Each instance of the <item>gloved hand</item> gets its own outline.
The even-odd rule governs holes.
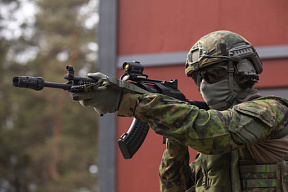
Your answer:
[[[84,92],[74,93],[72,95],[73,100],[78,101],[79,101],[81,105],[86,106],[93,107],[95,110],[99,115],[103,115],[107,113],[113,113],[117,111],[120,102],[121,94],[122,91],[108,81],[107,76],[102,73],[99,72],[95,73],[90,73],[86,75],[91,78],[92,78],[97,81],[98,81],[97,85],[84,85]],[[73,91],[73,86],[72,88],[72,93]]]

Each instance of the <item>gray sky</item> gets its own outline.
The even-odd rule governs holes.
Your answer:
[[[15,11],[17,5],[16,3],[12,3],[6,6],[0,6],[0,11],[3,18],[0,25],[3,27],[2,31],[0,35],[0,36],[4,36],[7,39],[12,39],[17,38],[22,35],[29,36],[33,35],[33,29],[30,27],[23,31],[20,28],[21,25],[26,22],[29,26],[33,26],[35,20],[34,16],[37,11],[37,9],[34,3],[34,1],[26,0],[20,0],[21,4],[19,9]]]

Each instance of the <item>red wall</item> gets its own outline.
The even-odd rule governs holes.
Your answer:
[[[156,0],[119,0],[118,39],[118,55],[126,55],[144,53],[152,53],[182,51],[186,51],[202,36],[213,31],[223,29],[234,31],[244,36],[256,46],[287,44],[288,40],[288,27],[287,22],[288,16],[287,12],[288,8],[288,1],[284,0],[270,1],[272,0],[243,0],[239,1],[223,0],[184,0],[178,1]]]
[[[288,59],[276,59],[272,60],[263,60],[263,72],[260,76],[260,80],[258,84],[254,87],[259,88],[279,88],[277,87],[284,88],[284,87],[288,88]],[[286,41],[286,44],[288,44],[288,41]]]
[[[248,0],[237,1],[223,0],[183,0],[179,1],[149,0],[119,0],[118,35],[118,56],[138,54],[179,52],[188,50],[199,38],[208,33],[217,30],[224,29],[239,33],[246,38],[255,46],[284,45],[288,45],[288,16],[287,12],[288,8],[288,2],[284,0],[273,1],[267,0],[256,0],[252,1]],[[117,192],[136,192],[159,191],[158,167],[165,147],[162,143],[162,137],[150,131],[143,145],[131,160],[124,160],[119,150],[117,152]],[[184,63],[182,65],[155,67],[146,67],[144,73],[149,75],[149,78],[154,79],[170,80],[175,78],[179,80],[179,88],[189,99],[202,100],[192,79],[186,77],[184,73]],[[258,88],[277,87],[288,87],[287,75],[288,69],[288,59],[280,59],[276,60],[263,60],[264,70],[260,77],[260,82],[257,86]],[[131,118],[118,118],[118,138],[127,131],[132,120]],[[191,150],[191,158],[193,161],[195,152]],[[120,69],[117,74],[121,75],[122,71]]]

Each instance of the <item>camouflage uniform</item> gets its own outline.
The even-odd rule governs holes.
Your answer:
[[[288,191],[288,160],[287,156],[288,152],[288,101],[275,96],[250,98],[257,93],[253,86],[259,79],[258,75],[263,71],[262,63],[254,47],[240,35],[227,31],[215,31],[203,37],[193,45],[187,56],[185,68],[186,75],[193,78],[205,102],[209,105],[211,110],[204,110],[184,102],[158,94],[141,95],[128,93],[123,96],[119,108],[119,115],[131,116],[148,123],[155,132],[168,138],[160,167],[160,181],[161,191],[171,192],[186,191],[202,191],[215,192],[230,191],[234,192],[245,191]],[[188,146],[200,152],[195,161],[189,165]]]
[[[125,91],[109,86],[97,87],[90,92],[74,95],[83,105],[94,107],[99,114],[111,113],[118,111],[119,115],[132,117],[148,123],[155,132],[168,138],[160,167],[160,181],[161,191],[178,192],[176,191],[217,192],[230,191],[234,192],[247,191],[288,191],[288,105],[288,100],[273,96],[250,99],[257,92],[253,86],[259,79],[258,75],[263,71],[262,63],[254,47],[245,39],[239,35],[228,31],[217,31],[204,36],[192,47],[187,56],[185,68],[186,75],[193,78],[210,110],[204,110],[185,102],[159,94],[145,94],[131,93],[131,87]],[[189,165],[189,155],[187,145],[201,153],[193,163]],[[95,74],[96,80],[103,78]],[[108,81],[105,77],[102,81]]]
[[[201,179],[194,175],[195,161],[189,169],[189,157],[186,145],[202,153],[200,156],[205,154],[212,158],[217,158],[217,155],[228,155],[233,151],[248,148],[277,134],[283,129],[288,126],[288,102],[284,99],[273,97],[265,97],[233,106],[232,108],[224,111],[211,110],[205,111],[187,103],[183,103],[175,99],[163,95],[155,94],[145,95],[129,94],[124,95],[119,108],[118,114],[125,116],[133,116],[142,121],[147,122],[155,132],[177,142],[167,142],[167,149],[164,153],[162,162],[160,166],[161,191],[185,191],[194,186],[200,191],[206,191],[222,191],[231,184],[230,172],[224,169],[225,164],[215,165],[217,171],[223,171],[221,178],[213,177],[214,172],[210,170],[209,175],[203,175]],[[232,162],[224,162],[229,165]],[[208,184],[206,181],[209,176]],[[225,173],[227,177],[224,177]]]

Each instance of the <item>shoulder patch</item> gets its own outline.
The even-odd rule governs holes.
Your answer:
[[[265,101],[261,100],[257,100],[256,102],[255,100],[252,102],[248,102],[242,103],[238,105],[234,106],[234,109],[239,112],[244,114],[247,115],[258,118],[260,120],[269,126],[272,127],[275,125],[276,115],[271,107],[268,106],[275,105],[278,102],[274,100]],[[268,104],[267,102],[269,102],[269,105]]]

